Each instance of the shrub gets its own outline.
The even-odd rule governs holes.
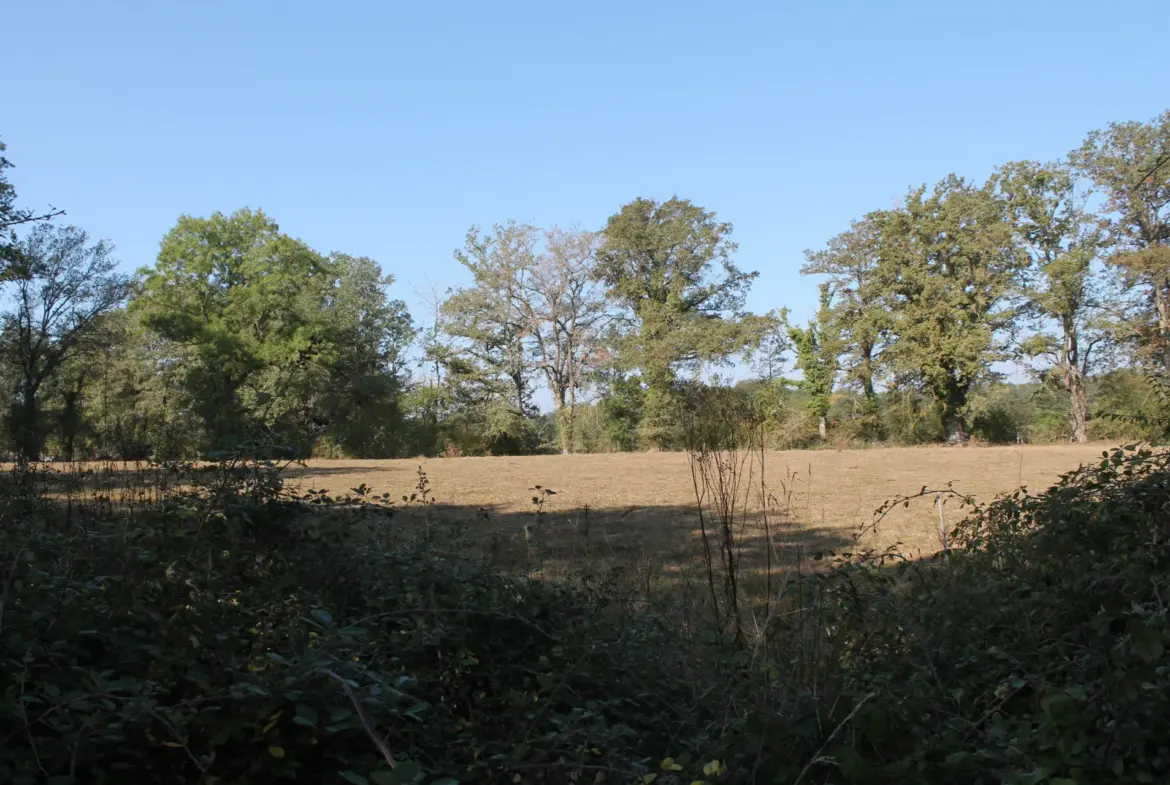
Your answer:
[[[1021,491],[974,510],[951,534],[951,550],[917,563],[893,551],[814,555],[822,569],[784,575],[768,600],[714,598],[724,616],[681,615],[641,591],[645,577],[596,576],[587,568],[556,583],[500,574],[474,558],[477,548],[431,497],[426,479],[397,505],[361,485],[342,497],[284,489],[276,464],[230,457],[207,468],[177,463],[157,468],[158,487],[87,498],[58,476],[10,475],[0,487],[0,781],[7,783],[140,782],[518,783],[899,783],[1141,783],[1170,781],[1166,597],[1170,596],[1170,455],[1118,449],[1037,496]]]

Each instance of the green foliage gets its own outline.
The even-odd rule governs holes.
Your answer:
[[[1092,268],[1103,242],[1101,220],[1088,211],[1071,169],[1065,165],[1018,162],[1002,167],[993,179],[1030,262],[1021,275],[1019,291],[1025,300],[1022,315],[1034,332],[1020,346],[1023,356],[1046,360],[1039,376],[1068,393],[1070,430],[1073,442],[1087,441],[1088,406],[1086,380],[1099,367],[1114,334],[1113,325],[1104,317],[1101,285]]]
[[[909,193],[904,207],[883,213],[880,218],[880,274],[887,293],[884,301],[892,320],[891,330],[897,337],[887,352],[902,383],[912,384],[933,398],[941,408],[949,440],[964,441],[968,428],[966,408],[971,387],[990,378],[992,362],[1003,357],[998,338],[1014,317],[1005,302],[1022,261],[1002,205],[996,199],[990,187],[978,188],[953,175],[940,182],[928,196],[925,187]]]
[[[970,407],[973,435],[986,442],[1005,444],[1021,442],[1036,443],[1068,442],[1069,436],[1069,405],[1067,391],[1048,385],[1029,384],[1025,385],[996,384],[973,391]]]
[[[229,456],[206,468],[175,462],[119,475],[10,475],[0,485],[0,623],[0,778],[5,782],[270,782],[574,782],[605,772],[608,781],[894,785],[1059,782],[1159,783],[1170,776],[1166,597],[1170,558],[1163,518],[1170,499],[1170,454],[1117,450],[1037,496],[1021,491],[974,510],[950,535],[950,551],[931,560],[912,562],[892,552],[814,555],[826,568],[785,577],[777,604],[755,608],[734,582],[715,590],[724,613],[758,622],[726,636],[695,615],[687,625],[648,596],[584,569],[555,583],[500,575],[474,559],[475,546],[435,504],[425,473],[399,506],[363,485],[340,497],[284,489],[277,464]],[[719,489],[750,499],[732,471],[759,420],[750,390],[696,385],[681,393],[695,419],[696,448],[718,457]],[[129,484],[121,501],[79,494],[74,482]],[[953,492],[925,490],[882,507],[875,526],[893,505]]]
[[[28,235],[20,247],[22,274],[11,282],[13,309],[4,314],[0,336],[0,356],[13,372],[8,428],[15,446],[25,460],[40,460],[49,427],[43,410],[46,387],[60,372],[83,361],[83,357],[108,341],[107,318],[124,300],[130,291],[128,278],[116,272],[111,246],[103,241],[91,244],[86,233],[74,226],[55,228],[42,223]],[[70,397],[70,418],[76,415],[76,395]]]
[[[383,276],[374,261],[337,254],[326,257],[286,235],[264,213],[241,210],[229,216],[218,213],[207,219],[184,216],[164,239],[155,268],[145,270],[132,310],[146,328],[164,340],[165,362],[177,368],[177,380],[203,427],[199,446],[206,450],[229,447],[263,434],[274,434],[304,455],[309,453],[315,440],[325,435],[349,454],[366,457],[394,454],[403,353],[412,336],[410,318],[402,302],[389,300],[385,290],[393,280]]]
[[[1094,438],[1107,440],[1130,439],[1164,444],[1170,430],[1167,426],[1167,415],[1170,410],[1170,402],[1166,398],[1164,384],[1155,376],[1130,369],[1120,369],[1104,375],[1098,379],[1090,391],[1090,400],[1096,416],[1091,423],[1091,432]]]
[[[830,239],[823,250],[805,252],[806,263],[801,272],[806,275],[826,275],[828,280],[822,287],[821,321],[830,324],[841,356],[834,358],[844,373],[843,383],[859,390],[864,397],[851,424],[859,437],[866,441],[881,441],[884,437],[878,403],[877,384],[883,363],[882,353],[889,338],[890,319],[885,306],[886,290],[880,267],[880,214],[872,214],[851,224],[850,229]]]
[[[840,328],[831,307],[831,293],[827,284],[821,287],[821,308],[806,329],[790,325],[788,333],[796,352],[797,364],[803,375],[795,384],[808,395],[809,412],[818,420],[821,438],[825,439],[825,423],[829,410],[841,352],[841,341]]]
[[[0,140],[0,282],[27,275],[26,261],[16,229],[17,226],[39,223],[62,215],[63,211],[50,209],[46,212],[39,214],[31,210],[18,207],[16,203],[17,194],[13,185],[9,182],[6,170],[14,166],[3,154],[7,149],[5,144]]]
[[[270,782],[498,782],[515,775],[547,781],[590,766],[611,768],[620,781],[636,781],[651,771],[645,759],[675,755],[694,774],[711,761],[696,754],[711,741],[703,731],[683,741],[661,722],[664,715],[707,726],[720,712],[698,702],[683,659],[668,654],[674,633],[654,616],[630,618],[604,611],[608,595],[500,576],[473,560],[459,529],[434,514],[425,474],[399,514],[423,518],[425,526],[398,526],[390,500],[362,486],[343,497],[285,491],[276,465],[229,459],[205,470],[181,464],[152,467],[145,477],[176,490],[159,495],[130,492],[130,507],[73,500],[67,511],[27,493],[30,486],[60,487],[69,477],[10,478],[0,497],[7,525],[1,533],[4,646],[0,650],[0,780],[7,782],[120,782],[132,773],[139,781]],[[668,660],[679,668],[665,680],[660,669]]]
[[[1112,123],[1107,129],[1091,133],[1081,148],[1070,155],[1071,163],[1096,185],[1104,196],[1112,254],[1108,260],[1121,275],[1122,289],[1134,297],[1127,308],[1125,337],[1129,339],[1138,357],[1155,363],[1164,372],[1170,368],[1170,110],[1145,123],[1133,122]]]
[[[865,782],[979,782],[988,775],[1000,782],[1159,782],[1170,776],[1170,749],[1166,745],[1167,721],[1160,694],[1168,687],[1165,648],[1170,639],[1164,602],[1167,549],[1162,543],[1160,509],[1167,501],[1168,455],[1117,451],[1067,476],[1055,488],[1036,496],[1021,491],[977,510],[955,530],[949,560],[926,565],[903,562],[893,570],[879,559],[838,572],[825,586],[840,604],[830,623],[845,624],[835,632],[840,660],[854,695],[874,695],[868,712],[852,724],[851,747]]]
[[[621,374],[612,377],[605,393],[598,404],[604,425],[605,436],[622,451],[631,451],[640,447],[639,434],[644,432],[640,427],[644,416],[647,394],[640,377]]]
[[[680,444],[679,411],[676,386],[680,371],[697,368],[700,362],[718,362],[757,343],[768,321],[741,314],[744,298],[757,273],[744,273],[731,261],[737,245],[730,240],[731,224],[718,222],[714,214],[676,197],[661,203],[637,198],[608,219],[604,234],[605,242],[598,254],[596,276],[606,284],[611,298],[629,313],[635,326],[622,337],[621,350],[627,367],[637,367],[646,387],[638,438],[646,446],[669,448]]]

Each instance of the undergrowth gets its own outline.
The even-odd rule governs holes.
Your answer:
[[[752,609],[713,591],[710,624],[682,624],[660,604],[638,602],[640,579],[598,580],[587,571],[553,581],[501,573],[471,556],[465,533],[433,503],[423,474],[415,493],[393,501],[363,486],[342,497],[285,488],[275,463],[227,458],[209,468],[169,465],[166,484],[113,504],[108,496],[68,499],[14,471],[0,492],[0,781],[24,785],[137,781],[148,783],[660,783],[1079,783],[1170,782],[1166,607],[1170,473],[1166,454],[1132,449],[1113,452],[1038,496],[1020,491],[973,511],[950,535],[945,557],[913,562],[895,552],[823,554],[826,569],[790,574],[770,585],[769,615],[751,625],[726,618]],[[710,579],[725,587],[727,563],[715,558]]]

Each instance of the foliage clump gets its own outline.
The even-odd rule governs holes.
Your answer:
[[[64,478],[13,473],[3,484],[0,595],[0,781],[17,783],[118,782],[130,775],[143,782],[450,782],[1029,783],[1163,782],[1170,776],[1166,600],[1169,569],[1170,454],[1117,449],[1036,496],[1022,490],[977,509],[949,535],[949,549],[923,562],[886,552],[816,555],[823,568],[787,576],[764,605],[739,581],[734,630],[710,613],[680,617],[665,600],[642,592],[644,577],[596,574],[584,566],[556,582],[499,573],[478,560],[452,515],[434,502],[425,478],[398,504],[362,485],[342,497],[284,489],[274,463],[227,458],[208,468],[173,463],[151,470],[152,485],[114,500],[76,496]]]

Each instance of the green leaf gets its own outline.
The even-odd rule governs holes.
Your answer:
[[[369,785],[369,782],[366,777],[360,775],[350,770],[345,770],[340,772],[339,771],[339,776],[354,785]]]
[[[1159,633],[1155,630],[1142,626],[1134,633],[1134,651],[1145,663],[1152,664],[1157,662],[1162,658],[1164,651],[1164,646]]]
[[[420,773],[419,767],[414,762],[407,760],[401,760],[397,765],[390,773],[388,785],[406,785],[415,781]]]
[[[310,727],[316,727],[319,719],[318,713],[312,706],[300,705],[295,708],[295,715],[293,719],[294,724]]]
[[[313,618],[325,625],[333,625],[333,619],[330,613],[323,609],[313,609],[310,614]]]
[[[285,751],[282,747],[278,746],[268,746],[268,751],[271,756],[282,760],[285,756]]]
[[[406,785],[419,778],[419,766],[411,760],[399,760],[398,765],[389,771],[384,770],[371,772],[369,777],[378,785]],[[437,781],[449,781],[455,783],[454,779],[447,778],[446,780],[434,780]]]

